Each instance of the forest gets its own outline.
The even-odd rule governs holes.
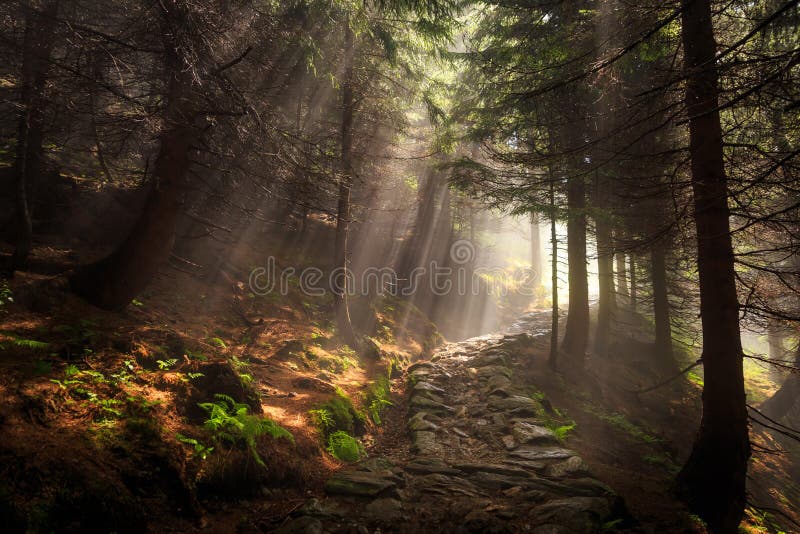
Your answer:
[[[9,0],[0,3],[0,531],[9,533],[162,532],[255,533],[800,533],[800,4],[795,0]]]

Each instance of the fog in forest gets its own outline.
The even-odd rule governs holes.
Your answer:
[[[800,531],[800,10],[797,0],[552,1],[378,0],[9,0],[0,8],[0,532],[280,532],[783,533]]]

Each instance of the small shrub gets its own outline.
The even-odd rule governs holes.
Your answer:
[[[381,414],[387,407],[392,405],[392,402],[389,400],[391,384],[388,377],[382,376],[371,385],[365,397],[365,404],[367,407],[367,412],[373,422],[377,425],[382,425]]]
[[[558,426],[556,428],[552,429],[555,437],[558,441],[563,442],[568,436],[576,427],[576,422],[570,422],[570,423]]]
[[[189,445],[193,447],[193,456],[199,457],[201,460],[205,460],[210,454],[214,449],[214,447],[209,447],[199,442],[198,440],[184,436],[181,433],[176,434],[176,439],[180,442]]]
[[[263,435],[268,435],[275,439],[282,438],[294,441],[292,434],[273,420],[248,413],[249,408],[246,404],[238,403],[228,395],[215,394],[216,401],[208,403],[198,403],[199,407],[207,411],[209,417],[204,423],[204,427],[211,432],[214,440],[227,442],[236,445],[243,445],[250,451],[255,461],[262,466],[266,466],[257,452],[256,443],[257,438]]]
[[[161,360],[156,360],[156,362],[160,370],[168,370],[177,363],[177,359],[171,358],[173,359]]]
[[[31,339],[22,338],[10,332],[0,332],[0,334],[8,338],[11,345],[19,349],[23,349],[34,352],[39,352],[47,350],[50,345],[49,343]],[[5,342],[0,343],[0,350],[6,350]]]
[[[328,444],[327,451],[338,460],[348,462],[358,462],[364,454],[364,450],[362,445],[359,440],[350,435],[346,432],[340,430],[331,434],[328,439]]]

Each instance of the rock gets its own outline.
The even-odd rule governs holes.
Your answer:
[[[496,353],[492,354],[483,354],[476,357],[469,362],[469,366],[473,368],[487,367],[491,366],[508,367],[508,360],[505,354],[501,353]]]
[[[493,395],[488,398],[488,404],[489,408],[506,413],[511,413],[519,415],[537,415],[539,411],[537,403],[531,398],[515,395],[504,398]]]
[[[443,403],[444,398],[440,395],[428,390],[423,390],[419,391],[413,391],[412,396],[411,402],[413,403],[415,399],[426,399],[440,404]]]
[[[563,482],[570,485],[575,490],[575,494],[590,496],[614,496],[615,492],[611,488],[595,478],[583,477],[585,478],[569,479],[565,479]]]
[[[403,505],[401,501],[391,498],[379,498],[368,504],[364,509],[364,513],[367,517],[386,522],[394,522],[401,519],[403,511]]]
[[[552,478],[563,478],[571,475],[588,474],[589,470],[589,466],[578,456],[572,456],[566,460],[549,465],[545,469],[545,475]]]
[[[504,445],[507,450],[512,450],[516,448],[517,444],[513,436],[511,435],[503,435],[501,439]]]
[[[502,475],[520,477],[530,477],[529,472],[520,468],[498,464],[461,463],[453,464],[453,467],[460,470],[468,473],[479,472],[493,473]]]
[[[469,434],[458,428],[454,427],[455,428],[452,428],[453,433],[463,438],[470,438]]]
[[[534,425],[527,423],[518,422],[513,425],[512,434],[518,443],[522,444],[533,443],[554,443],[556,440],[552,431],[544,426]]]
[[[521,459],[509,458],[503,462],[512,466],[528,470],[529,471],[543,471],[547,465],[541,461],[530,461]]]
[[[432,431],[436,431],[439,427],[435,424],[425,419],[429,415],[423,411],[419,411],[413,416],[408,420],[408,426],[411,431],[424,431],[428,430]]]
[[[526,485],[528,481],[523,477],[511,476],[495,473],[491,473],[480,471],[474,473],[469,476],[469,480],[479,486],[491,489],[505,489],[513,487]]]
[[[346,516],[347,512],[340,507],[336,502],[331,500],[321,501],[315,498],[313,498],[308,501],[300,508],[298,509],[297,513],[303,516],[312,516],[326,518],[341,518]]]
[[[418,454],[435,454],[441,452],[441,447],[439,443],[437,443],[435,433],[430,431],[417,431],[412,433],[412,447]]]
[[[355,496],[374,497],[396,487],[396,483],[379,474],[363,471],[351,471],[347,470],[338,472],[326,482],[325,489],[327,493],[331,494],[350,495]]]
[[[409,365],[407,369],[409,374],[415,372],[419,370],[426,370],[428,371],[434,368],[434,364],[426,361],[422,361]]]
[[[424,397],[415,394],[410,401],[409,406],[418,410],[423,410],[435,413],[452,413],[454,409],[440,402]]]
[[[563,459],[574,456],[574,451],[559,447],[537,446],[525,446],[527,447],[517,449],[509,453],[510,455],[527,460],[531,460],[535,461],[540,460]]]
[[[430,458],[420,457],[405,465],[405,470],[412,473],[425,474],[435,474],[460,475],[461,471],[457,468],[453,466],[450,466],[443,461],[437,458]]]
[[[503,375],[495,375],[488,380],[486,386],[487,390],[493,390],[503,388],[510,386],[511,382],[509,378]]]
[[[416,391],[426,391],[443,394],[445,390],[430,383],[425,381],[418,381],[411,390]]]
[[[464,495],[470,497],[477,497],[483,494],[476,486],[466,479],[456,476],[450,476],[435,473],[417,477],[414,479],[414,483],[418,488],[421,491],[443,495],[454,494]]]
[[[487,380],[495,376],[503,376],[507,378],[511,377],[512,373],[511,369],[505,366],[493,365],[475,368],[473,366],[468,369],[469,373],[480,379],[485,379]]]

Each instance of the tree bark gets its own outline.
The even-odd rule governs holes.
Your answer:
[[[397,268],[400,278],[408,280],[411,272],[422,261],[429,248],[429,244],[432,234],[433,223],[436,215],[436,199],[439,186],[439,181],[434,169],[428,168],[424,182],[420,184],[417,205],[417,211],[411,236],[406,241],[403,246]]]
[[[638,299],[637,279],[636,264],[636,259],[634,254],[630,254],[630,303],[631,309],[634,313],[637,311]]]
[[[191,74],[184,64],[178,43],[167,37],[165,66],[169,76],[164,122],[159,138],[160,145],[154,168],[153,182],[142,213],[127,237],[117,249],[104,259],[79,269],[69,280],[73,290],[90,302],[105,309],[118,310],[123,308],[146,287],[171,252],[175,237],[175,230],[191,162],[190,153],[198,140],[199,130],[194,124],[196,109]],[[185,15],[177,10],[166,13],[170,26],[181,24]],[[165,31],[165,35],[173,35],[174,31]]]
[[[665,372],[671,372],[675,370],[675,362],[673,358],[671,331],[670,306],[668,296],[666,272],[666,260],[664,247],[662,243],[658,242],[651,247],[652,278],[654,307],[655,337],[655,343],[659,368]]]
[[[530,218],[531,275],[531,279],[534,289],[538,289],[542,283],[542,257],[540,231],[539,216],[538,212],[532,212]]]
[[[613,273],[613,250],[612,229],[601,213],[595,220],[596,232],[598,275],[599,288],[598,315],[595,336],[595,344],[594,349],[597,354],[603,355],[607,353],[613,317],[616,308]]]
[[[10,272],[24,268],[32,247],[32,207],[29,197],[30,193],[35,190],[35,182],[42,172],[44,165],[43,141],[44,137],[44,91],[49,62],[54,40],[52,34],[53,23],[58,11],[59,0],[52,0],[47,3],[41,13],[29,5],[24,5],[25,15],[25,28],[23,40],[23,59],[21,77],[21,103],[18,121],[14,177],[15,215],[15,234],[14,249],[11,259]]]
[[[616,293],[623,298],[623,302],[628,301],[630,294],[628,288],[628,282],[626,260],[626,254],[623,252],[618,252],[615,254],[616,272]]]
[[[586,253],[586,225],[585,202],[585,186],[583,177],[578,176],[569,178],[567,188],[568,221],[567,225],[568,281],[569,286],[567,319],[562,347],[572,360],[578,370],[583,369],[585,365],[585,355],[588,342],[589,325],[588,280]]]
[[[343,340],[355,350],[359,349],[358,339],[353,328],[349,310],[348,293],[350,289],[348,267],[348,236],[351,214],[350,198],[353,179],[353,168],[352,151],[355,104],[353,89],[354,35],[348,18],[345,22],[344,32],[344,66],[342,87],[341,154],[341,173],[339,181],[339,197],[337,207],[335,242],[335,266],[343,271],[344,283],[339,287],[342,291],[337,294],[334,307],[338,331]]]
[[[703,413],[700,427],[690,457],[678,476],[678,488],[692,510],[702,518],[713,532],[736,532],[744,512],[747,465],[750,454],[747,413],[742,365],[743,355],[740,338],[739,312],[727,199],[728,190],[723,155],[723,139],[718,108],[718,75],[715,57],[716,49],[711,14],[710,0],[683,0],[682,33],[686,79],[686,104],[689,116],[690,150],[695,219],[697,238],[704,368]]]
[[[558,272],[558,257],[557,222],[555,199],[555,183],[551,174],[549,187],[550,189],[550,235],[552,251],[551,254],[551,274],[552,296],[551,330],[550,347],[548,362],[549,367],[553,370],[557,370],[558,362],[559,311]]]

